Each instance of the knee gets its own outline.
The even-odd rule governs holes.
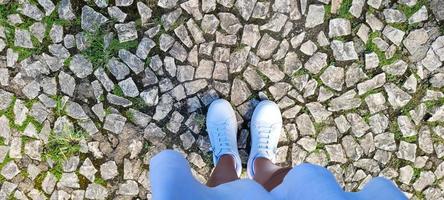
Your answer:
[[[165,167],[169,165],[174,164],[186,162],[185,158],[178,152],[176,151],[167,149],[162,151],[153,157],[150,161],[150,168],[154,168],[157,166]]]
[[[306,163],[304,163],[294,167],[290,172],[293,175],[291,176],[295,176],[299,178],[302,177],[306,178],[310,178],[325,177],[327,174],[327,176],[332,174],[325,168],[317,165]]]

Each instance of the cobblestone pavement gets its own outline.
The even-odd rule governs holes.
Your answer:
[[[393,180],[411,199],[444,200],[444,68],[444,0],[276,0],[272,1],[242,0],[30,0],[0,0],[0,199],[151,199],[148,175],[150,157],[163,149],[172,148],[182,152],[191,163],[195,176],[204,183],[212,168],[209,140],[205,128],[205,111],[213,99],[227,98],[236,109],[239,125],[239,148],[244,165],[249,149],[248,121],[255,106],[261,99],[270,99],[278,103],[283,113],[285,127],[279,144],[277,162],[283,165],[294,165],[304,162],[314,163],[327,167],[347,191],[357,191],[373,176],[383,176]]]

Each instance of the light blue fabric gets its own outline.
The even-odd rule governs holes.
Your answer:
[[[166,150],[153,157],[150,163],[150,172],[151,190],[154,200],[236,200],[377,200],[407,200],[404,194],[389,180],[380,177],[374,178],[359,192],[344,192],[337,182],[334,176],[326,169],[317,165],[307,164],[302,164],[295,167],[288,173],[282,183],[269,193],[260,185],[253,180],[243,179],[223,184],[213,188],[207,187],[196,180],[192,175],[189,164],[181,154],[172,150]]]

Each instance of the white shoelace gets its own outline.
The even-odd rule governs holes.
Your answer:
[[[222,152],[226,152],[231,150],[230,142],[229,142],[226,131],[227,127],[227,122],[225,122],[218,124],[214,124],[213,126],[208,128],[215,132],[216,136],[213,146],[214,146],[213,152],[218,158],[218,155]]]
[[[270,148],[270,135],[273,128],[273,125],[269,126],[259,126],[257,127],[258,133],[258,152],[260,152],[268,156],[269,156],[273,155],[275,151],[275,147]]]

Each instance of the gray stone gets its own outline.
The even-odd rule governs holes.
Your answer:
[[[239,21],[239,20],[235,15],[231,13],[221,12],[222,13],[218,13],[219,21],[220,19],[220,24],[221,28],[227,32],[229,34],[236,34],[241,27],[242,29],[242,26]]]
[[[140,93],[140,96],[144,101],[147,106],[152,106],[157,105],[158,101],[158,88],[154,87],[154,88],[146,90]]]
[[[386,100],[383,94],[381,93],[374,93],[376,94],[371,94],[366,97],[365,100],[371,114],[377,113],[377,112],[385,110],[387,108],[385,104]]]
[[[199,1],[197,0],[189,0],[185,2],[180,4],[181,7],[188,13],[193,16],[193,18],[197,20],[201,20],[202,18],[202,13],[200,11],[199,6],[200,8]]]
[[[105,121],[103,127],[104,129],[116,134],[120,134],[121,133],[123,129],[127,119],[124,117],[118,114],[110,114],[106,116]]]
[[[18,29],[15,30],[15,35],[14,46],[16,46],[31,49],[29,48],[34,48],[34,46],[31,40],[31,35],[28,30]]]
[[[395,28],[389,25],[387,25],[384,29],[382,33],[383,33],[383,35],[387,37],[390,41],[394,43],[395,45],[400,46],[401,43],[405,34],[405,32]]]
[[[108,19],[100,13],[95,11],[94,9],[88,6],[84,6],[82,9],[81,20],[81,26],[83,30],[94,32],[98,30],[99,27],[108,21]]]
[[[281,31],[285,24],[288,18],[287,15],[286,15],[279,13],[275,13],[265,25],[260,26],[260,30],[268,30],[273,32],[277,32]]]
[[[257,2],[255,6],[254,7],[253,12],[251,17],[253,18],[260,19],[265,19],[268,15],[269,14],[270,2]]]
[[[428,171],[422,171],[418,178],[412,185],[415,190],[416,191],[420,192],[426,188],[428,186],[432,185],[435,180],[435,176],[432,172]]]
[[[178,0],[159,0],[157,3],[157,5],[163,8],[169,9],[174,8],[177,4]]]
[[[122,49],[120,50],[119,51],[119,56],[122,61],[136,74],[138,74],[144,70],[144,64],[138,57],[127,50],[123,49]]]
[[[179,18],[182,13],[182,9],[180,8],[175,9],[177,10],[172,11],[161,16],[161,21],[162,25],[167,32],[171,27]],[[171,0],[173,1],[178,1],[176,0]],[[169,1],[171,1],[170,0],[166,0]],[[161,2],[160,0],[159,2]]]
[[[354,42],[352,41],[344,43],[344,42],[337,40],[333,40],[330,46],[333,52],[333,54],[336,60],[343,61],[357,60],[358,59],[358,55],[357,54],[354,46]]]
[[[393,83],[389,83],[384,86],[384,88],[387,94],[388,98],[388,100],[391,106],[396,109],[404,106],[410,101],[412,97],[408,94],[402,90],[394,84]]]
[[[323,83],[329,87],[337,91],[341,91],[344,83],[344,78],[345,74],[344,73],[344,69],[339,67],[329,66],[330,67],[326,68],[322,75],[320,77]]]
[[[121,97],[110,93],[106,96],[106,100],[111,104],[120,106],[124,107],[128,107],[132,105],[132,102],[129,100],[123,97]]]
[[[117,21],[121,23],[124,22],[127,16],[128,15],[116,6],[111,6],[113,7],[108,7],[108,13],[111,18],[116,20]]]
[[[9,161],[11,162],[6,163],[3,167],[0,172],[1,175],[8,180],[10,180],[16,176],[16,175],[20,173],[20,170],[14,161]]]
[[[80,168],[79,173],[81,174],[89,180],[89,181],[94,182],[95,178],[95,174],[97,171],[94,166],[92,162],[89,158],[86,158],[83,164]]]
[[[137,87],[132,78],[129,78],[119,82],[118,84],[122,90],[122,91],[125,96],[132,97],[137,97],[139,95],[139,91],[138,91]]]
[[[306,41],[308,42],[303,43],[300,47],[300,51],[306,55],[310,56],[312,55],[317,51],[317,47],[315,43],[310,40]]]
[[[399,149],[396,155],[398,158],[413,162],[415,162],[416,156],[416,151],[417,147],[416,144],[409,143],[404,141],[401,141],[399,145]]]
[[[19,99],[17,99],[13,107],[14,121],[14,123],[20,126],[25,122],[27,115],[29,111],[29,110],[25,105],[23,101]]]
[[[101,176],[104,180],[108,180],[112,179],[118,175],[118,172],[116,163],[113,161],[109,161],[104,163],[100,166],[100,172]]]
[[[54,43],[59,43],[63,41],[63,26],[59,25],[53,25],[51,29],[49,34],[51,39],[53,42]]]
[[[26,85],[22,90],[23,94],[29,99],[33,99],[38,96],[41,89],[40,90],[41,86],[37,81],[32,81]]]
[[[237,106],[241,104],[249,98],[251,94],[250,90],[248,88],[246,83],[240,79],[236,78],[233,82],[232,89],[230,90],[234,91],[238,91],[239,92],[232,93],[231,96],[231,102],[236,106]]]
[[[106,199],[108,196],[108,191],[105,187],[95,183],[92,183],[91,185],[90,183],[86,189],[85,194],[85,198],[92,199],[98,199],[96,200],[102,199]]]
[[[158,144],[162,142],[162,141],[166,135],[166,133],[162,131],[162,129],[158,127],[155,123],[150,123],[144,130],[144,138],[154,144]]]
[[[147,5],[142,2],[137,2],[137,7],[139,14],[141,18],[141,22],[142,26],[148,25],[147,24],[152,15],[152,10]]]
[[[331,19],[329,23],[329,32],[328,34],[330,38],[345,36],[351,34],[351,24],[349,20],[342,18],[334,18],[336,19]]]
[[[82,108],[78,103],[70,101],[68,101],[65,106],[65,111],[68,116],[78,120],[83,120],[88,119],[88,117]]]
[[[196,69],[195,76],[196,79],[201,78],[205,78],[209,79],[212,77],[214,66],[214,62],[210,60],[208,60],[202,59],[199,64],[198,68]]]
[[[190,148],[191,148],[191,147],[194,143],[195,142],[195,138],[194,137],[190,131],[187,131],[187,132],[181,135],[180,134],[180,138],[182,142],[183,148],[186,150]]]
[[[442,21],[440,20],[444,20],[444,9],[443,5],[444,5],[442,0],[432,0],[430,3],[430,7],[429,7],[432,11],[437,20]]]
[[[51,15],[51,13],[55,10],[55,6],[53,2],[49,0],[38,0],[38,3],[42,6],[45,11],[45,15],[47,16]]]
[[[79,78],[85,78],[93,72],[93,67],[90,61],[82,55],[80,54],[75,54],[70,62],[69,69]]]
[[[50,172],[49,171],[43,180],[42,185],[42,190],[47,194],[51,194],[54,190],[55,186],[57,182],[57,178]]]
[[[257,1],[255,0],[238,0],[240,1],[236,1],[235,6],[244,20],[247,21],[248,21],[253,11],[255,5]]]
[[[169,52],[170,55],[176,59],[182,62],[184,62],[187,58],[188,54],[186,50],[180,43],[176,41],[173,45]]]
[[[179,25],[174,31],[177,37],[188,47],[192,47],[193,43],[191,39],[185,26],[183,25]],[[209,29],[211,28],[206,26],[213,26],[209,24],[207,24],[209,19],[207,16],[209,15],[205,15],[202,22],[202,26],[201,26],[204,31]],[[216,27],[218,24],[217,22]],[[217,18],[214,19],[217,20]],[[212,16],[214,16],[213,14]],[[214,30],[215,32],[215,29]]]
[[[129,196],[134,196],[138,194],[139,192],[139,188],[137,182],[136,182],[132,180],[127,180],[125,183],[119,184],[119,189],[117,190],[117,194]]]
[[[326,145],[325,148],[326,150],[329,155],[330,161],[334,162],[345,163],[347,162],[347,158],[346,157],[343,149],[341,145],[340,144],[337,144],[333,145]]]
[[[150,38],[144,37],[139,44],[136,51],[136,55],[140,58],[142,59],[146,59],[151,49],[156,46],[156,43],[152,40]]]
[[[31,18],[37,21],[41,21],[43,18],[44,17],[44,13],[36,6],[32,4],[25,2],[26,3],[22,4],[21,13],[26,16]]]
[[[386,81],[386,77],[385,73],[382,73],[375,76],[371,79],[358,84],[357,87],[359,96],[360,95],[361,95],[378,88],[382,86],[383,86]]]
[[[406,17],[401,11],[393,9],[384,9],[383,14],[387,23],[401,23],[406,21],[407,19]]]
[[[327,66],[327,54],[319,52],[318,52],[313,55],[313,56],[309,58],[307,62],[305,63],[304,68],[311,72],[311,73],[316,74],[320,72],[323,67]]]
[[[328,110],[333,111],[348,110],[359,107],[361,104],[361,100],[358,98],[356,98],[357,93],[353,90],[351,90],[347,92],[338,97],[335,98],[330,101],[329,104]]]
[[[279,43],[280,42],[276,40],[266,33],[261,39],[258,45],[256,55],[263,59],[267,59],[270,58],[275,49],[278,47]]]
[[[323,23],[324,21],[325,10],[323,5],[310,5],[308,11],[308,12],[306,19],[305,26],[307,28],[313,28]]]
[[[133,0],[116,0],[115,4],[117,5],[115,6],[119,6],[124,7],[129,6],[133,4]]]
[[[273,64],[271,60],[267,60],[269,61],[266,61],[258,63],[258,70],[273,82],[278,82],[282,80],[285,76],[285,74],[281,71],[277,65]]]
[[[374,137],[374,140],[376,148],[387,151],[394,151],[397,149],[396,144],[393,133],[381,133],[383,134],[379,134]]]
[[[130,41],[135,40],[136,40],[138,36],[135,22],[129,22],[125,24],[115,24],[115,26],[114,26],[117,32],[119,40],[121,43]]]
[[[78,176],[74,173],[62,173],[62,175],[57,185],[58,188],[71,188],[75,189],[80,188]]]
[[[173,100],[173,99],[170,94],[164,93],[160,98],[160,100],[156,107],[156,110],[154,116],[153,114],[153,119],[157,121],[159,121],[163,119],[168,115],[172,108]]]

